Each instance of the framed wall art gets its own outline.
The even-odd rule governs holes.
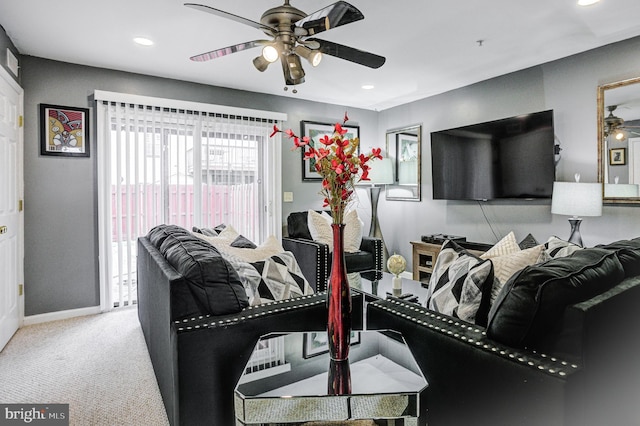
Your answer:
[[[626,149],[624,148],[615,148],[609,150],[609,164],[613,166],[614,165],[626,165]]]
[[[89,142],[89,109],[45,104],[40,104],[41,155],[80,157],[90,157]]]
[[[315,169],[315,160],[313,159],[305,160],[304,155],[307,150],[311,147],[317,148],[320,143],[319,141],[325,134],[332,138],[334,131],[334,124],[325,123],[310,121],[301,121],[301,126],[302,136],[308,136],[310,140],[309,145],[303,147],[302,154],[302,177],[303,181],[313,181],[322,179],[320,175]],[[343,137],[350,139],[359,138],[359,126],[342,125],[343,129],[347,129],[347,133]]]

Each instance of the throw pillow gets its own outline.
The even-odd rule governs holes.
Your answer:
[[[445,241],[436,261],[429,285],[429,293],[425,306],[429,309],[467,321],[485,326],[489,307],[489,294],[493,281],[493,267],[491,261],[478,258],[452,241]]]
[[[211,228],[201,228],[194,226],[193,225],[192,230],[193,232],[203,234],[209,236],[216,236],[219,234],[218,233],[215,229]]]
[[[310,234],[313,240],[328,245],[331,252],[333,248],[333,238],[331,225],[332,219],[328,213],[324,212],[319,213],[313,210],[308,210],[308,225]]]
[[[519,246],[521,250],[526,250],[524,249],[532,248],[539,245],[538,241],[535,239],[531,233],[529,233],[523,240],[518,243]]]
[[[511,231],[497,243],[491,248],[480,256],[483,259],[488,259],[493,257],[507,255],[521,250],[516,240],[515,235],[513,231]]]
[[[545,250],[550,257],[551,258],[559,258],[568,256],[577,251],[583,249],[580,246],[561,239],[555,236],[551,236],[545,244]]]
[[[309,230],[313,240],[329,245],[330,253],[333,249],[333,235],[331,225],[333,220],[329,214],[325,212],[319,213],[313,210],[309,210],[308,215],[308,222]],[[348,253],[352,253],[360,251],[360,247],[362,239],[362,233],[363,223],[359,218],[356,210],[351,210],[344,215],[344,220],[345,226],[343,236],[344,251]]]
[[[280,300],[303,295],[313,294],[313,290],[303,275],[295,258],[291,252],[283,252],[261,261],[250,263],[232,257],[228,258],[231,265],[237,271],[252,306],[276,300]]]
[[[640,237],[630,240],[623,240],[604,245],[599,245],[595,247],[614,251],[621,263],[625,271],[625,276],[628,277],[640,275]]]
[[[253,262],[263,260],[271,256],[285,251],[281,244],[275,236],[269,236],[265,242],[255,248],[241,248],[232,246],[230,241],[226,238],[222,238],[222,233],[217,237],[209,237],[199,234],[193,234],[210,243],[219,251],[226,256],[231,256],[246,262]]]
[[[511,277],[517,272],[527,266],[542,262],[547,259],[543,244],[538,246],[501,256],[497,256],[490,259],[493,264],[494,270],[494,282],[492,288],[490,302],[492,306],[503,287]]]
[[[254,249],[257,248],[257,245],[245,237],[241,235],[239,235],[230,245],[231,247],[244,248]]]

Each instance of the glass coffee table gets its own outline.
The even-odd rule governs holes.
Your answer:
[[[380,272],[381,278],[376,282],[371,279],[376,275],[371,270],[364,272],[348,274],[348,278],[350,283],[351,288],[361,291],[376,298],[386,299],[388,297],[395,297],[404,299],[416,303],[423,304],[428,294],[428,288],[424,283],[408,278],[402,278],[400,290],[393,288],[393,274],[386,272]]]
[[[326,331],[302,333],[270,334],[260,339],[235,390],[235,409],[237,425],[298,424],[311,421],[337,421],[371,419],[379,420],[388,419],[392,425],[417,425],[420,412],[420,395],[427,388],[427,383],[400,333],[389,331],[361,331],[352,333],[349,361],[345,363],[335,363],[330,360],[326,343]],[[261,360],[266,360],[266,365],[259,367]]]

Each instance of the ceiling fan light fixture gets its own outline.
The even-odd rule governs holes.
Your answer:
[[[272,62],[270,62],[263,57],[263,55],[260,55],[253,59],[253,63],[256,69],[261,72],[264,72],[270,64]]]
[[[625,137],[625,135],[623,131],[619,130],[615,132],[615,139],[619,141],[623,140]]]
[[[262,56],[267,62],[271,63],[275,62],[279,57],[279,53],[277,48],[272,45],[268,45],[263,48],[262,52]]]
[[[322,58],[322,53],[318,50],[312,50],[305,46],[297,45],[294,50],[296,54],[304,58],[315,68],[321,62]]]
[[[283,70],[285,77],[286,84],[291,85],[295,85],[303,83],[305,74],[303,67],[302,69],[301,61],[299,56],[295,54],[289,54],[284,57],[283,63]]]

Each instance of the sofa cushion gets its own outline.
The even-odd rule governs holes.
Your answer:
[[[176,225],[161,224],[156,226],[149,231],[147,235],[150,241],[158,250],[168,235],[187,235],[190,233],[185,229]]]
[[[613,287],[624,278],[624,270],[615,253],[607,250],[593,248],[580,250],[567,257],[556,258],[539,265],[529,266],[517,273],[507,282],[490,311],[487,334],[491,338],[515,347],[528,347],[535,348],[537,343],[543,340],[544,336],[560,319],[567,306],[589,299]]]
[[[424,306],[435,311],[481,325],[486,325],[487,315],[489,307],[489,295],[493,281],[493,267],[490,260],[480,259],[452,241],[445,241],[436,261],[429,285],[429,293]]]
[[[640,237],[630,240],[623,240],[604,245],[599,245],[595,247],[615,251],[625,271],[625,276],[628,277],[640,275]]]
[[[221,315],[235,313],[240,311],[249,305],[248,298],[237,273],[231,266],[212,245],[188,232],[184,233],[180,232],[170,233],[165,236],[159,250],[176,271],[183,276],[187,285],[198,305],[202,314]]]
[[[218,232],[213,228],[199,227],[193,226],[192,228],[192,232],[197,233],[203,234],[209,236],[217,236]]]

